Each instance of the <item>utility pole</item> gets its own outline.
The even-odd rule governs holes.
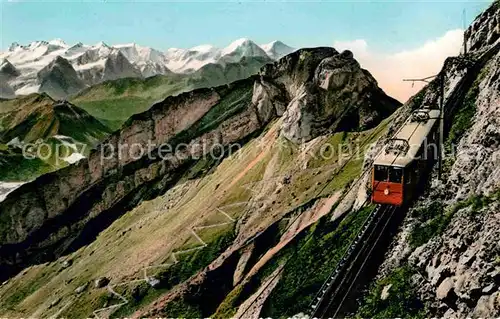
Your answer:
[[[464,9],[463,12],[463,28],[464,32],[463,36],[463,40],[464,56],[468,55],[467,54],[467,46],[466,25],[465,26],[466,20],[466,9]]]
[[[415,82],[421,82],[430,83],[431,81],[431,79],[433,79],[439,76],[439,74],[435,74],[437,75],[434,75],[422,78],[415,78],[403,79],[404,82],[412,82],[412,87],[413,87]]]
[[[429,76],[429,77],[413,79],[402,79],[405,81],[412,82],[412,86],[414,82],[421,82],[430,83],[430,79],[436,78],[438,80],[438,84],[439,96],[438,101],[440,113],[439,120],[439,131],[438,154],[438,163],[439,169],[438,176],[441,181],[442,179],[442,174],[443,166],[442,161],[444,145],[443,146],[444,140],[444,96],[445,74],[443,70],[440,74]]]
[[[442,180],[443,162],[442,158],[444,151],[444,95],[445,75],[444,70],[439,77],[439,97],[440,95],[439,102],[440,114],[439,133],[438,156],[438,161],[439,169],[438,176],[439,180]]]
[[[412,87],[414,84],[414,82],[421,82],[430,83],[430,80],[438,76],[439,75],[433,75],[423,78],[418,78],[412,79],[414,78],[407,79],[403,79],[403,81],[408,82],[412,82]]]

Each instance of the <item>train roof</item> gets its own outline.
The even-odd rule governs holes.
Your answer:
[[[407,120],[401,129],[397,132],[393,138],[389,140],[380,154],[374,161],[374,165],[383,165],[390,166],[405,167],[414,160],[420,148],[438,120],[440,115],[440,110],[425,108],[415,110]]]

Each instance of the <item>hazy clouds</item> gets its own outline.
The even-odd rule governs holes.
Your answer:
[[[378,82],[380,87],[390,95],[403,102],[416,93],[425,84],[416,82],[413,88],[411,83],[402,81],[403,78],[420,78],[429,76],[438,73],[447,57],[458,55],[460,51],[463,39],[463,30],[457,29],[447,32],[439,38],[428,41],[421,46],[413,49],[389,54],[374,51],[370,47],[369,43],[362,39],[350,41],[338,41],[334,42],[334,47],[340,51],[346,49],[351,50],[356,58],[364,68],[371,72]]]

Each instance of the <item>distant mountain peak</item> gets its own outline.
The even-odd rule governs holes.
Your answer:
[[[250,43],[252,43],[254,42],[247,38],[242,38],[238,39],[232,42],[230,46],[233,45],[242,45]]]
[[[135,47],[139,46],[134,42],[130,42],[132,43],[128,43],[115,45],[112,47],[119,48]]]
[[[255,46],[259,47],[254,42],[246,38],[241,38],[234,41],[228,46],[222,50],[222,55],[230,54],[235,51],[242,47],[250,47]]]
[[[86,86],[78,76],[71,63],[66,59],[60,56],[56,56],[54,60],[36,74],[40,84],[40,91],[49,93],[52,97],[63,98],[71,94],[73,94],[79,91]]]
[[[276,60],[295,51],[296,49],[289,46],[278,40],[276,40],[266,44],[264,44],[260,46],[270,57]]]
[[[271,43],[263,44],[260,46],[263,48],[268,48],[279,45],[285,45],[282,41],[278,40],[274,40],[274,41],[269,42]]]
[[[58,46],[63,47],[67,47],[67,45],[62,39],[58,38],[48,41],[49,44]]]
[[[18,76],[21,74],[19,72],[11,62],[7,59],[4,58],[0,60],[0,80],[5,81]]]
[[[214,46],[209,44],[203,44],[191,48],[190,51],[204,52],[208,52],[218,49]]]
[[[22,46],[17,42],[13,42],[9,47],[8,51],[11,52],[12,52],[16,49]]]
[[[93,85],[101,82],[105,79],[112,79],[126,77],[148,77],[161,74],[182,73],[194,73],[209,64],[224,66],[234,63],[247,63],[253,59],[256,63],[261,65],[278,59],[295,50],[280,41],[274,41],[268,45],[260,46],[248,38],[241,38],[232,42],[226,47],[221,48],[210,44],[203,44],[187,49],[170,48],[163,52],[147,46],[141,46],[134,42],[124,44],[110,45],[102,41],[92,45],[86,45],[80,42],[69,46],[64,40],[57,38],[49,41],[34,41],[27,45],[22,45],[13,42],[8,51],[0,53],[0,58],[6,58],[13,67],[9,67],[9,74],[18,74],[12,70],[18,70],[19,74],[14,78],[10,76],[7,85],[12,87],[13,92],[19,95],[23,95],[40,91],[43,86],[36,74],[54,61],[67,66],[59,59],[64,58],[72,67],[85,85]]]
[[[77,43],[72,46],[68,48],[68,50],[72,50],[84,47],[84,44],[81,42],[79,42]]]
[[[100,48],[104,47],[105,48],[112,48],[104,42],[102,41],[101,41],[99,42],[95,45],[95,47]]]
[[[229,62],[239,62],[242,58],[253,57],[260,57],[270,59],[270,58],[264,50],[251,40],[245,38],[241,38],[233,42],[227,47],[222,50],[221,54],[223,59]]]

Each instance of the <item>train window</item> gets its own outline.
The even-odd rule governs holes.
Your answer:
[[[374,180],[379,181],[387,181],[388,177],[388,166],[376,165],[374,167]]]
[[[411,184],[412,181],[413,165],[410,165],[405,168],[405,172],[404,177],[406,185],[407,184]]]
[[[389,182],[396,183],[402,183],[403,169],[401,168],[396,167],[392,167],[389,172]]]

